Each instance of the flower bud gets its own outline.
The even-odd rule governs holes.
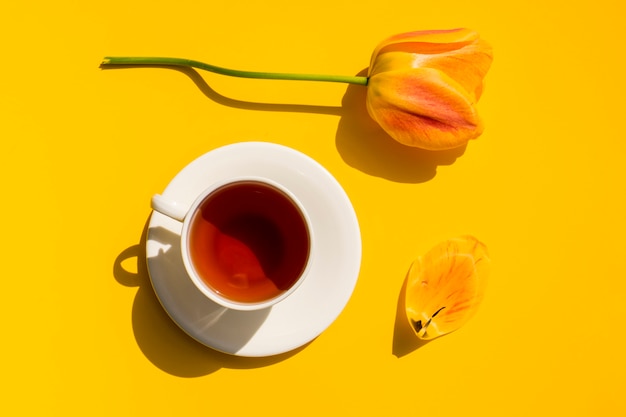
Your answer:
[[[475,105],[482,94],[483,80],[492,62],[492,49],[476,32],[468,29],[411,32],[394,36],[380,43],[373,53],[368,74],[367,108],[370,115],[389,135],[402,144],[429,150],[442,150],[455,148],[465,145],[469,140],[477,138],[484,130]]]

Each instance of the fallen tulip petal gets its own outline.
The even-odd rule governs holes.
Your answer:
[[[445,335],[462,327],[476,312],[484,296],[490,265],[490,259],[485,245],[470,235],[451,239],[436,246],[425,255],[419,258],[412,264],[407,277],[405,300],[407,318],[417,337],[424,340],[429,340]]]

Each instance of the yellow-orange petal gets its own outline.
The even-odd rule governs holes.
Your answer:
[[[411,265],[407,278],[405,298],[407,319],[419,339],[428,340],[445,335],[462,327],[476,312],[484,296],[490,265],[490,259],[485,245],[472,236],[463,236],[440,243],[423,256],[419,258]]]
[[[483,81],[490,67],[493,60],[493,52],[491,47],[485,40],[478,40],[453,51],[445,52],[440,54],[420,55],[413,56],[413,66],[418,66],[437,69],[445,73],[464,87],[467,92],[473,95],[474,101],[478,101],[482,91]]]
[[[431,53],[438,53],[453,50],[478,40],[479,36],[477,32],[470,29],[461,28],[446,30],[431,30],[410,32],[395,35],[380,42],[374,50],[371,59],[372,64],[378,55],[386,52],[395,51],[399,51],[428,54]]]
[[[416,68],[403,71],[388,71],[370,76],[366,101],[369,114],[389,135],[399,142],[406,145],[431,150],[440,150],[456,148],[479,136],[482,132],[483,126],[474,106],[474,96],[466,91],[459,83],[440,71],[428,68]]]

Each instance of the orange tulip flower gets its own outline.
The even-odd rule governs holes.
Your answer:
[[[407,318],[417,337],[424,340],[429,340],[445,335],[462,327],[476,312],[483,298],[490,267],[490,261],[485,245],[472,236],[463,236],[439,244],[412,264],[407,277],[405,299]]]
[[[466,144],[468,140],[477,138],[484,130],[475,106],[482,93],[483,80],[492,62],[492,49],[475,31],[467,29],[450,30],[413,32],[394,36],[380,43],[373,53],[368,75],[367,109],[371,117],[392,137],[405,145],[432,150],[439,150],[455,148]]]
[[[477,114],[475,106],[481,94],[483,81],[492,61],[492,51],[488,44],[479,38],[477,33],[468,29],[413,32],[394,36],[379,44],[372,55],[368,76],[346,76],[243,71],[224,68],[189,59],[158,57],[107,57],[102,62],[103,66],[136,65],[160,65],[193,67],[224,75],[249,78],[318,81],[349,83],[367,86],[367,108],[370,115],[392,138],[405,145],[432,150],[452,149],[463,145],[482,134],[483,126]]]

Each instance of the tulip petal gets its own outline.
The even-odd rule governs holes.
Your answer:
[[[380,43],[374,51],[368,73],[367,109],[370,115],[392,138],[405,145],[430,150],[445,150],[462,146],[482,133],[483,127],[475,106],[483,91],[483,80],[493,60],[491,46],[479,38],[478,32],[468,29],[411,32],[394,36]]]
[[[380,54],[393,51],[399,51],[428,54],[433,53],[439,53],[454,50],[478,40],[479,34],[473,30],[462,28],[447,30],[434,30],[410,32],[396,35],[389,38],[378,44],[372,55],[371,63],[373,64],[376,59]]]
[[[451,239],[436,246],[425,255],[419,258],[412,264],[407,277],[405,300],[407,317],[418,338],[428,340],[445,335],[462,327],[476,312],[484,296],[490,264],[485,245],[472,236],[464,236]]]
[[[414,56],[413,66],[417,66],[438,69],[449,76],[463,86],[467,92],[473,94],[474,101],[478,101],[482,92],[483,80],[487,73],[493,60],[493,54],[491,46],[485,41],[479,40],[479,41],[466,45],[452,52],[448,52],[439,54]]]
[[[371,76],[368,85],[367,106],[370,116],[392,137],[405,145],[432,150],[452,149],[466,144],[468,140],[476,138],[482,133],[483,127],[474,106],[474,95],[467,92],[464,87],[444,73],[435,69],[425,68],[415,68],[410,70],[382,72]]]

